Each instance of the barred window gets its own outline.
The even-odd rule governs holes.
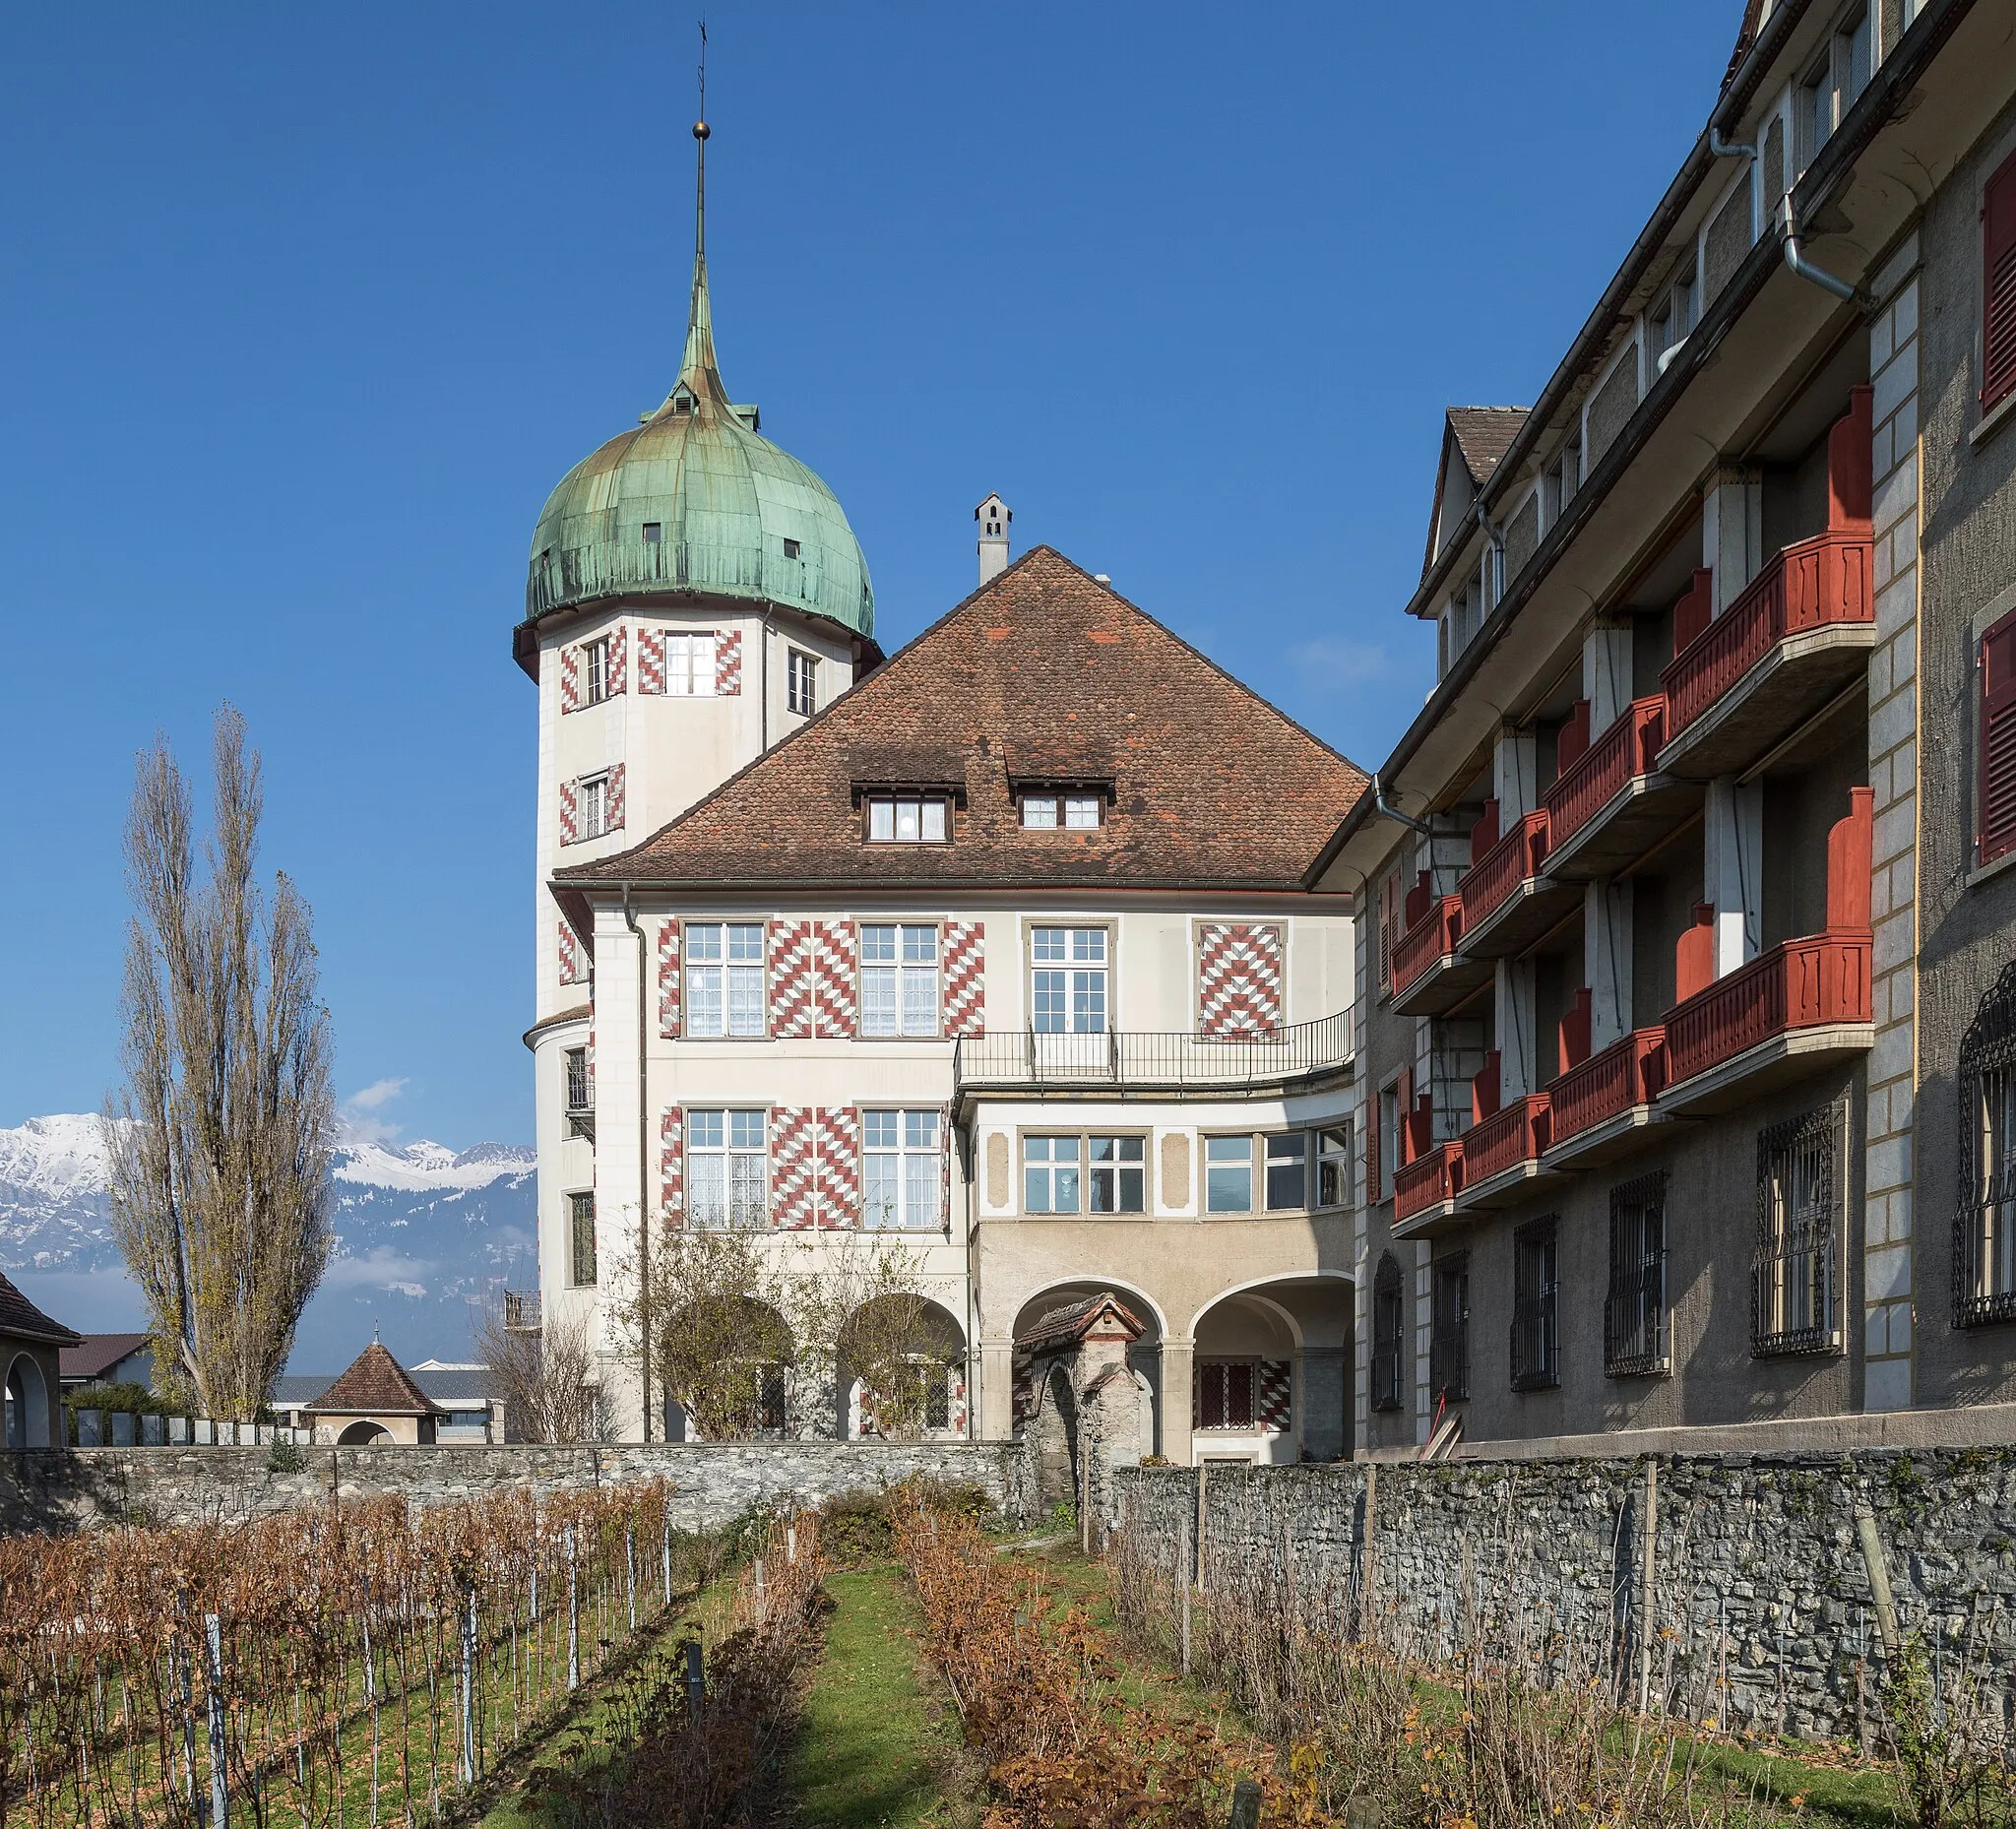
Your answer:
[[[1753,1266],[1752,1352],[1756,1356],[1836,1352],[1842,1343],[1837,1312],[1836,1153],[1842,1111],[1834,1104],[1761,1133],[1758,1142],[1758,1225]]]
[[[1652,1375],[1670,1371],[1666,1287],[1666,1171],[1660,1170],[1613,1189],[1610,1196],[1608,1282],[1605,1313],[1605,1366],[1610,1376]]]
[[[591,1192],[581,1192],[568,1195],[570,1233],[570,1284],[579,1287],[593,1287],[598,1280],[595,1195]]]
[[[1403,1275],[1391,1251],[1383,1255],[1374,1280],[1373,1306],[1373,1343],[1370,1381],[1371,1404],[1375,1410],[1392,1411],[1402,1408],[1406,1382],[1404,1370],[1405,1309]]]
[[[1430,1350],[1430,1385],[1438,1400],[1454,1403],[1468,1399],[1470,1366],[1469,1252],[1460,1251],[1435,1261],[1433,1272]]]
[[[1556,1217],[1550,1216],[1520,1227],[1514,1233],[1514,1302],[1510,1341],[1511,1383],[1515,1390],[1533,1390],[1559,1386],[1559,1346],[1558,1230]]]
[[[1202,1360],[1195,1365],[1197,1396],[1197,1426],[1202,1429],[1250,1428],[1255,1424],[1255,1394],[1258,1366],[1251,1360]]]
[[[2016,1319],[2016,965],[2011,965],[1984,998],[1961,1045],[1958,1081],[1962,1129],[1960,1196],[1955,1222],[1955,1323],[1963,1326]]]

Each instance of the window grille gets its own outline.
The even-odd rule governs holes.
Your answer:
[[[1757,1356],[1836,1352],[1842,1346],[1837,1306],[1837,1138],[1842,1119],[1839,1107],[1834,1104],[1761,1133],[1758,1140],[1758,1227],[1753,1262],[1752,1353]]]
[[[1204,1429],[1252,1428],[1256,1422],[1254,1401],[1258,1367],[1251,1361],[1200,1361],[1194,1369],[1197,1392],[1197,1426]]]
[[[1961,1134],[1960,1190],[1954,1235],[1954,1324],[1968,1326],[2016,1319],[2016,965],[2011,965],[1984,998],[1960,1047],[1958,1082]]]
[[[588,1068],[587,1051],[585,1047],[565,1050],[566,1090],[567,1108],[571,1112],[591,1111],[594,1105],[593,1085]]]
[[[1384,1254],[1374,1278],[1372,1361],[1370,1369],[1370,1391],[1373,1410],[1394,1411],[1401,1409],[1406,1383],[1404,1367],[1405,1318],[1405,1295],[1402,1272],[1391,1251]]]
[[[1609,1271],[1605,1312],[1605,1366],[1608,1376],[1663,1374],[1670,1369],[1666,1290],[1666,1171],[1660,1170],[1611,1190],[1609,1230]]]
[[[1469,1252],[1463,1250],[1434,1262],[1430,1345],[1430,1384],[1436,1396],[1446,1402],[1461,1402],[1468,1397],[1470,1366],[1469,1340]]]
[[[580,819],[583,838],[591,840],[606,836],[611,829],[609,821],[609,781],[605,775],[585,780],[580,785]]]
[[[1551,1216],[1520,1227],[1514,1234],[1514,1302],[1510,1336],[1511,1384],[1516,1391],[1551,1388],[1559,1385],[1558,1220]]]
[[[593,1287],[598,1279],[595,1197],[592,1191],[568,1195],[570,1230],[570,1282],[577,1287]]]

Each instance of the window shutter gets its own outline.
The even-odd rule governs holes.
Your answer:
[[[560,844],[564,846],[573,845],[579,841],[578,811],[578,786],[573,780],[560,783],[559,793],[560,798],[559,809]]]
[[[1984,412],[2016,391],[2016,156],[2001,165],[1984,187],[1983,206],[1984,284],[1983,380],[1981,403]]]
[[[1378,989],[1381,996],[1390,992],[1392,952],[1400,929],[1401,876],[1396,870],[1381,881],[1379,899],[1379,959]]]
[[[1983,639],[1980,661],[1981,685],[1979,862],[1986,863],[2016,850],[2016,611],[1992,627]]]
[[[1364,1143],[1365,1183],[1364,1204],[1370,1206],[1378,1203],[1381,1197],[1381,1141],[1382,1119],[1379,1094],[1374,1092],[1364,1107],[1365,1119],[1361,1126]]]
[[[611,766],[607,773],[605,830],[611,832],[622,830],[625,822],[625,764],[618,763]]]
[[[625,694],[629,630],[627,624],[620,624],[609,634],[606,663],[606,692],[611,697]]]
[[[580,652],[577,646],[569,645],[560,650],[559,658],[561,710],[563,714],[574,712],[582,707],[579,671]]]

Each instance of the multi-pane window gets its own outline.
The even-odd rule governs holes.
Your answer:
[[[940,1115],[935,1109],[868,1110],[861,1113],[864,1179],[864,1224],[874,1230],[933,1230],[942,1228]]]
[[[1581,457],[1579,442],[1571,439],[1545,473],[1545,494],[1549,527],[1561,519],[1580,484]]]
[[[1405,1365],[1405,1295],[1402,1272],[1391,1251],[1383,1254],[1373,1282],[1373,1336],[1370,1374],[1371,1408],[1388,1412],[1402,1408],[1407,1384]]]
[[[1021,798],[1022,825],[1034,829],[1093,829],[1101,825],[1102,797],[1098,794],[1024,793]]]
[[[1557,1221],[1550,1216],[1519,1228],[1514,1236],[1514,1293],[1510,1344],[1511,1379],[1514,1390],[1549,1388],[1559,1384],[1558,1241]]]
[[[948,826],[946,799],[941,795],[874,795],[866,800],[867,838],[873,843],[946,843]]]
[[[1255,1391],[1258,1366],[1251,1360],[1203,1360],[1194,1366],[1197,1391],[1197,1426],[1206,1429],[1252,1428],[1255,1423]]]
[[[714,631],[697,633],[671,633],[664,636],[664,682],[666,694],[676,696],[714,696],[717,690],[717,637]]]
[[[579,1287],[595,1286],[598,1278],[595,1196],[591,1191],[568,1194],[569,1255],[570,1284]]]
[[[1032,1026],[1037,1034],[1103,1034],[1106,1029],[1108,978],[1108,933],[1104,927],[1037,927],[1032,930]]]
[[[865,1037],[931,1037],[938,1031],[938,927],[934,924],[867,923],[860,928],[860,1033]]]
[[[1954,1317],[1960,1326],[2016,1319],[2016,965],[2010,965],[1983,1000],[1962,1043],[1957,1076],[1961,1124],[1960,1198],[1955,1222]]]
[[[1863,4],[1843,20],[1830,37],[1827,48],[1798,90],[1797,137],[1803,158],[1809,161],[1831,137],[1869,81],[1871,70],[1871,30],[1868,7]]]
[[[1265,1180],[1266,1208],[1271,1211],[1303,1209],[1307,1203],[1307,1132],[1293,1131],[1265,1137]]]
[[[715,1230],[758,1230],[768,1225],[766,1116],[764,1110],[700,1109],[687,1112],[687,1193],[690,1222],[697,1228]]]
[[[1029,1136],[1023,1142],[1024,1173],[1024,1211],[1033,1214],[1074,1214],[1080,1211],[1082,1177],[1081,1139],[1076,1136]]]
[[[579,786],[579,817],[583,839],[592,840],[605,836],[610,830],[610,782],[606,774],[584,779]]]
[[[809,717],[817,710],[817,661],[815,657],[794,649],[788,652],[787,672],[788,710],[798,716]]]
[[[584,644],[582,651],[586,702],[591,705],[602,702],[609,696],[610,640],[606,636]]]
[[[1090,1211],[1096,1214],[1133,1214],[1145,1211],[1145,1151],[1142,1137],[1091,1136],[1086,1140],[1089,1171]]]
[[[1460,1402],[1468,1397],[1470,1361],[1469,1252],[1460,1251],[1436,1261],[1433,1267],[1430,1343],[1430,1385],[1439,1402]]]
[[[761,922],[742,923],[690,923],[685,927],[684,962],[687,1012],[685,1034],[696,1038],[762,1037],[765,1032],[764,985],[764,928]]]
[[[1344,1125],[1324,1128],[1317,1132],[1318,1164],[1318,1182],[1317,1205],[1326,1209],[1349,1205],[1351,1198],[1351,1127]]]
[[[1071,1214],[1133,1214],[1145,1212],[1145,1142],[1140,1136],[1030,1136],[1023,1139],[1024,1208],[1027,1213]]]
[[[1841,1344],[1835,1317],[1837,1230],[1835,1185],[1836,1134],[1841,1121],[1838,1107],[1831,1106],[1762,1133],[1758,1146],[1758,1228],[1753,1259],[1752,1352],[1758,1354],[1830,1352]]]
[[[1607,1375],[1649,1375],[1670,1369],[1666,1288],[1666,1173],[1658,1171],[1612,1190],[1610,1198],[1608,1278],[1605,1313],[1605,1362]]]
[[[1696,273],[1691,263],[1656,309],[1652,318],[1648,353],[1654,362],[1683,342],[1692,331],[1698,314]]]
[[[1209,1212],[1250,1212],[1253,1205],[1253,1151],[1251,1138],[1246,1136],[1206,1138],[1206,1205]]]

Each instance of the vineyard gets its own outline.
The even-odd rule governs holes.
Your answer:
[[[252,1824],[339,1828],[428,1821],[646,1628],[659,1623],[696,1579],[707,1545],[673,1529],[661,1482],[573,1493],[515,1493],[410,1513],[398,1500],[286,1514],[246,1524],[0,1540],[0,1829]]]

